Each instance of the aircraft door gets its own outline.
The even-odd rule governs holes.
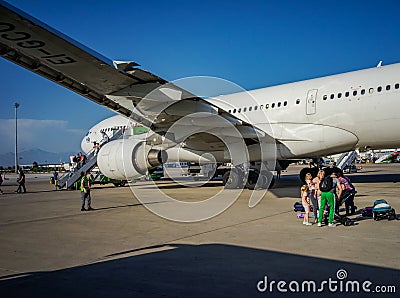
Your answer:
[[[306,107],[306,113],[307,115],[311,115],[316,113],[316,99],[318,90],[316,89],[311,89],[313,90],[309,90],[307,94]]]

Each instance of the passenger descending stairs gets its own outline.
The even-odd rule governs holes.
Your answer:
[[[88,172],[92,170],[93,168],[97,166],[97,155],[94,155],[94,151],[92,151],[87,157],[86,162],[80,169],[76,169],[74,173],[71,177],[69,177],[69,173],[67,173],[59,179],[58,186],[61,189],[70,189],[81,177],[81,173],[84,171]],[[111,141],[119,139],[123,137],[123,130],[121,129],[114,133],[114,134],[110,139],[109,141]]]
[[[342,154],[337,161],[337,167],[343,170],[347,167],[345,166],[350,166],[355,160],[357,156],[357,152],[355,151],[350,151]]]

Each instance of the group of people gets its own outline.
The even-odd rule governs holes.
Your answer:
[[[91,206],[91,194],[90,192],[91,186],[89,174],[83,171],[81,173],[81,180],[80,187],[82,204],[81,205],[81,211],[87,211],[94,210]],[[19,174],[17,181],[18,183],[18,187],[16,191],[18,193],[22,193],[22,189],[24,193],[26,193],[25,180],[25,176],[24,172],[21,168],[18,172]],[[0,175],[0,186],[5,180],[9,180],[6,178],[4,173]],[[58,172],[54,171],[53,176],[54,182],[58,181]],[[0,188],[0,193],[3,194],[3,192]],[[85,209],[85,205],[87,206]]]
[[[72,156],[70,157],[69,170],[69,177],[70,177],[74,174],[76,170],[78,170],[83,167],[83,166],[86,162],[87,158],[86,159],[86,155],[81,152],[79,152],[76,156]]]
[[[305,210],[303,224],[309,226],[313,224],[309,220],[310,207],[313,206],[314,222],[318,224],[318,226],[322,226],[323,217],[326,205],[329,205],[328,227],[335,227],[334,218],[335,211],[338,215],[341,202],[345,201],[346,215],[351,215],[355,213],[354,196],[356,192],[354,187],[349,178],[344,176],[341,172],[337,171],[326,177],[324,171],[320,170],[316,177],[312,177],[311,173],[307,173],[305,177],[305,183],[301,188],[301,192],[302,204]]]
[[[14,192],[21,193],[22,193],[22,189],[24,193],[26,193],[25,178],[25,174],[23,170],[19,168],[18,173],[18,180],[17,178],[18,187],[16,191]],[[0,174],[0,187],[4,181],[9,179],[7,177],[6,179],[5,173],[1,173],[3,174]],[[1,188],[0,190],[0,194],[4,194],[3,190]]]

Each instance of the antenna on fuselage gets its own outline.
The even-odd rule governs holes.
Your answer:
[[[381,59],[376,67],[378,68],[382,66],[382,61]]]

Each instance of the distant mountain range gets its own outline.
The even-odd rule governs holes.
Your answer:
[[[69,162],[69,156],[77,154],[74,152],[64,152],[58,153],[50,152],[39,149],[33,149],[24,151],[18,153],[19,159],[19,165],[32,165],[33,162],[37,162],[39,165],[50,164],[59,164],[60,161],[65,162]],[[6,167],[14,165],[15,161],[14,153],[10,152],[8,153],[0,154],[0,166]]]

